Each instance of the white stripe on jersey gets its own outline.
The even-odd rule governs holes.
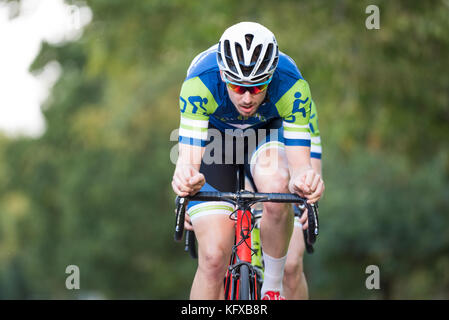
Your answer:
[[[208,134],[207,130],[203,132],[199,131],[195,131],[182,128],[180,128],[179,131],[179,136],[187,137],[192,138],[204,140],[207,140]]]
[[[311,145],[311,149],[310,151],[314,153],[318,153],[321,154],[322,152],[322,148],[321,146]]]
[[[284,138],[289,139],[301,139],[310,140],[310,133],[308,132],[297,132],[285,131],[284,129]]]
[[[283,125],[284,127],[297,128],[307,128],[309,127],[308,123],[307,125],[299,125],[283,121]]]
[[[311,143],[314,144],[320,144],[321,142],[321,140],[319,136],[317,137],[311,137]]]
[[[199,128],[208,128],[208,125],[209,121],[207,120],[195,120],[186,118],[181,116],[181,124]]]

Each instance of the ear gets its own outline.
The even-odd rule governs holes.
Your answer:
[[[220,70],[220,76],[222,81],[225,82],[224,74],[222,70]]]

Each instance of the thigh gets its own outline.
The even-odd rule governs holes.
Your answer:
[[[288,192],[289,172],[288,167],[288,163],[284,145],[279,142],[267,142],[260,147],[252,158],[251,169],[251,175],[259,192],[277,192],[281,193]]]
[[[198,243],[199,263],[201,266],[205,260],[212,260],[216,263],[218,258],[222,264],[226,264],[231,254],[231,249],[234,243],[235,233],[235,223],[225,215],[207,215],[200,217],[193,222],[193,225]]]
[[[247,168],[250,180],[255,183],[259,192],[271,192],[265,188],[276,181],[288,181],[289,174],[288,171],[288,164],[285,149],[283,134],[282,122],[280,119],[276,119],[268,124],[264,127],[258,130],[258,143],[255,149],[251,151]]]
[[[218,164],[211,164],[207,165],[203,163],[200,168],[200,172],[204,174],[206,182],[200,190],[202,192],[207,191],[212,192],[216,191],[225,192],[231,192],[235,191],[237,179],[236,178],[236,169],[234,165]],[[190,201],[187,208],[187,213],[190,217],[193,225],[195,228],[195,220],[203,217],[219,215],[220,216],[224,216],[230,221],[229,217],[235,209],[234,205],[225,201]]]

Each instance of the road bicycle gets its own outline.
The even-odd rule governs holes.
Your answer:
[[[304,234],[308,253],[313,251],[313,245],[319,232],[318,215],[318,207],[314,204],[308,204],[306,199],[295,194],[279,193],[260,193],[247,191],[244,187],[245,179],[244,166],[239,164],[237,172],[238,192],[199,192],[193,196],[181,197],[176,197],[176,208],[175,241],[181,241],[183,236],[185,213],[189,201],[226,201],[234,204],[237,208],[229,217],[235,221],[235,239],[228,268],[224,279],[225,289],[225,300],[260,300],[260,290],[263,279],[263,268],[253,264],[253,257],[260,248],[253,248],[253,244],[258,242],[251,239],[254,230],[261,215],[251,208],[254,204],[261,202],[292,203],[296,203],[302,212],[307,207],[309,227]],[[193,231],[186,234],[186,249],[192,257],[196,259],[195,239]]]

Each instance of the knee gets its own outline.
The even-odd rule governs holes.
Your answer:
[[[229,258],[229,254],[224,250],[216,247],[211,246],[204,250],[201,254],[199,262],[199,268],[207,278],[211,281],[222,281],[226,270],[227,263]]]
[[[288,218],[289,214],[291,214],[291,212],[288,205],[280,203],[272,203],[266,202],[268,203],[264,203],[264,206],[263,219],[269,218],[271,222],[283,221]]]
[[[287,170],[282,169],[280,173],[275,175],[264,175],[260,173],[260,171],[255,170],[254,180],[255,180],[257,188],[259,192],[270,193],[288,193],[288,189],[289,177]],[[288,204],[266,202],[264,204],[265,210],[268,215],[272,215],[277,216],[284,213],[288,211],[287,208]]]
[[[283,193],[288,192],[289,175],[288,170],[284,168],[279,170],[274,174],[269,174],[262,168],[256,166],[253,174],[255,182],[259,192],[274,193]]]
[[[285,219],[292,213],[291,204],[266,202],[264,205],[264,215],[269,216],[273,219]],[[268,181],[264,185],[263,190],[259,192],[274,193],[288,193],[288,180],[281,177],[274,177]]]
[[[288,192],[288,188],[289,178],[288,174],[283,174],[285,175],[281,175],[271,176],[267,179],[265,188],[266,192],[277,193],[284,193]]]
[[[288,164],[285,155],[281,154],[277,154],[278,150],[276,149],[271,149],[263,152],[259,155],[255,164],[252,170],[253,177],[259,192],[283,193],[288,191],[289,175]],[[273,152],[276,154],[271,154]]]

